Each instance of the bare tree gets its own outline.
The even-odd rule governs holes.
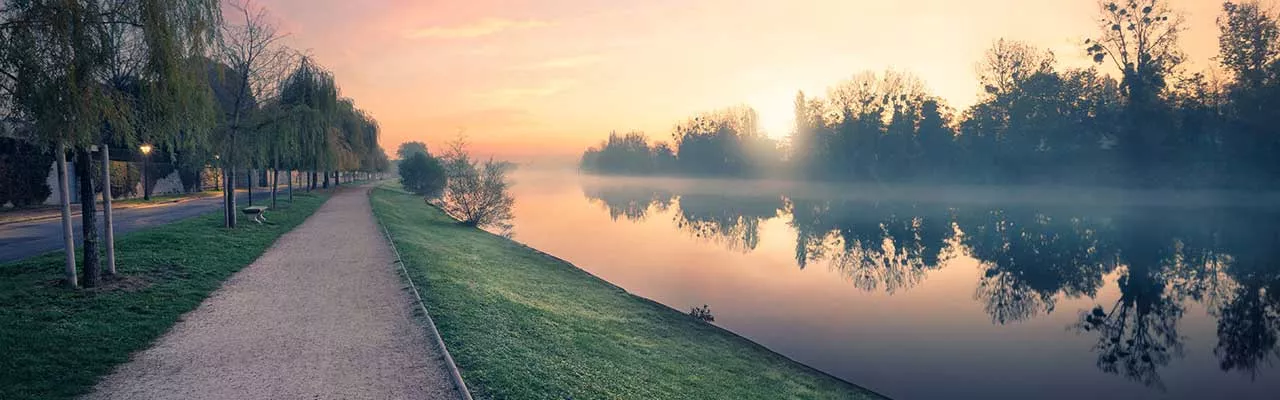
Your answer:
[[[509,192],[509,184],[506,179],[506,173],[515,167],[509,163],[490,159],[482,163],[473,160],[467,152],[467,145],[463,136],[458,137],[442,157],[445,161],[445,170],[448,178],[444,192],[439,204],[447,213],[465,225],[471,226],[493,228],[505,235],[510,235],[513,215],[511,209],[514,204],[514,199]]]
[[[999,39],[986,51],[983,61],[976,67],[984,92],[992,96],[999,96],[1009,94],[1036,74],[1045,73],[1052,73],[1054,69],[1055,58],[1052,52],[1036,48],[1024,42]]]
[[[284,38],[271,22],[265,9],[255,7],[249,0],[229,2],[229,7],[236,11],[237,24],[224,24],[217,52],[218,61],[229,69],[230,90],[228,102],[229,109],[223,109],[226,128],[222,130],[226,136],[223,142],[226,146],[222,160],[228,172],[224,174],[224,209],[225,225],[232,228],[236,227],[235,169],[251,154],[245,148],[241,134],[248,131],[246,125],[250,113],[256,111],[259,104],[265,103],[278,94],[277,88],[291,64],[293,52],[279,42]]]

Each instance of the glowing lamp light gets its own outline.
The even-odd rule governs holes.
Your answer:
[[[144,155],[149,155],[153,148],[150,144],[144,144],[140,146],[140,149]]]

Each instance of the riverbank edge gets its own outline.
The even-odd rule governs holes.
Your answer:
[[[566,260],[513,239],[475,228],[467,228],[519,246],[522,250],[574,271],[585,275],[591,283],[611,289],[656,308],[687,318],[692,318],[685,312],[662,303],[634,293]],[[750,339],[712,323],[706,323],[706,327],[735,341],[739,346],[785,360],[809,374],[839,382],[861,392],[859,394],[868,398],[891,399],[887,396],[873,390],[817,369],[771,349]],[[373,204],[374,213],[380,225],[387,227],[380,212],[376,197],[383,192],[390,196],[416,196],[404,191],[394,184],[383,184],[370,190],[369,195]],[[423,206],[429,208],[447,218],[452,218],[437,206],[427,203]],[[397,240],[388,232],[393,247],[400,253],[404,252]],[[407,268],[422,269],[422,266],[411,266],[400,261]],[[466,375],[466,365],[461,365],[457,367]],[[448,336],[441,336],[441,340],[448,341]],[[407,275],[406,279],[412,281],[413,277]],[[428,286],[424,283],[418,286]],[[478,390],[475,386],[471,390]]]

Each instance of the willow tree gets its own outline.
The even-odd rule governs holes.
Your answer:
[[[333,114],[338,108],[338,97],[336,84],[332,74],[321,67],[311,57],[303,57],[281,84],[279,98],[280,107],[289,115],[292,134],[296,135],[292,142],[296,151],[296,157],[290,160],[303,170],[309,170],[308,190],[315,188],[316,174],[321,170],[321,166],[327,166],[332,158],[329,147],[332,142],[330,136],[334,121]]]
[[[377,156],[382,151],[378,144],[379,126],[376,120],[365,111],[356,107],[353,100],[344,98],[340,102],[337,115],[340,136],[335,143],[335,177],[339,176],[336,171],[350,172],[361,171],[370,171],[374,169]]]
[[[31,0],[6,2],[0,13],[0,36],[3,52],[0,62],[4,100],[10,118],[33,143],[56,148],[63,215],[67,284],[77,286],[76,269],[69,208],[70,202],[65,160],[68,150],[76,155],[82,208],[85,286],[97,285],[101,280],[92,176],[90,172],[91,146],[103,143],[104,125],[111,132],[129,131],[121,128],[137,125],[133,111],[140,103],[102,80],[120,48],[114,45],[112,33],[130,29],[137,40],[131,55],[141,58],[137,88],[154,95],[145,107],[152,122],[172,122],[165,111],[174,98],[158,94],[187,94],[189,87],[176,78],[182,69],[182,54],[201,48],[219,21],[219,3],[214,0],[64,1]]]
[[[181,154],[185,162],[201,165],[207,161],[206,139],[213,122],[213,105],[208,85],[202,78],[199,57],[207,51],[207,45],[214,37],[221,16],[216,1],[186,3],[187,8],[176,2],[113,2],[111,12],[123,21],[133,16],[132,23],[105,24],[99,29],[107,57],[106,65],[98,73],[97,79],[108,96],[114,100],[115,114],[106,114],[99,140],[102,164],[102,189],[108,274],[115,274],[115,268],[110,183],[110,147],[130,148],[141,143],[155,144],[169,149],[166,154]]]
[[[224,208],[225,226],[231,228],[236,227],[235,169],[245,165],[242,155],[249,153],[250,146],[244,146],[242,134],[248,132],[247,125],[259,104],[269,103],[269,99],[277,94],[278,86],[289,65],[291,51],[279,43],[283,37],[269,20],[266,10],[254,6],[247,2],[231,2],[228,7],[236,12],[236,23],[223,25],[219,43],[215,50],[218,78],[228,90],[220,100],[223,104],[222,125],[218,131],[222,140],[222,161],[227,171],[224,175]]]

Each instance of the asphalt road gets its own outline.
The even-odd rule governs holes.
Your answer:
[[[60,217],[43,220],[0,225],[0,263],[14,261],[62,249],[63,241]],[[116,237],[128,232],[164,224],[218,210],[221,205],[222,196],[211,197],[146,207],[114,210],[113,214]],[[270,200],[270,190],[254,190],[254,204],[267,204]],[[73,226],[75,233],[77,246],[80,246],[81,222],[79,215],[73,215]],[[238,193],[237,203],[238,207],[244,207],[248,199],[247,193]],[[101,226],[102,213],[98,212],[99,226]],[[241,221],[249,221],[242,215]]]

